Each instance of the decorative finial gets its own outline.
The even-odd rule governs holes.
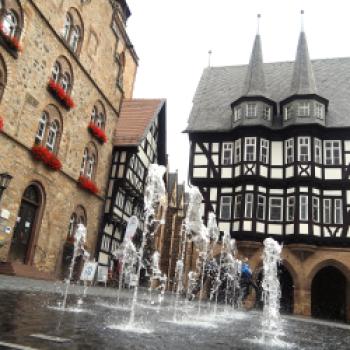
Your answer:
[[[304,10],[302,10],[300,11],[301,15],[301,31],[304,32]]]
[[[260,22],[261,14],[257,14],[257,35],[261,34],[259,33],[260,29]]]
[[[211,60],[212,50],[209,50],[208,53],[208,67],[212,66],[211,65]]]

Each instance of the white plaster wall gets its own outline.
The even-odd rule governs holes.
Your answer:
[[[271,164],[274,165],[283,165],[283,145],[282,141],[275,141],[271,142],[271,148],[272,152],[271,153]]]
[[[194,168],[193,171],[193,176],[196,177],[203,178],[207,177],[207,169],[205,168]]]
[[[271,234],[277,234],[281,235],[282,233],[282,225],[280,224],[269,224],[268,227],[268,232],[266,233]]]
[[[341,179],[342,177],[342,175],[341,168],[325,168],[325,179]]]

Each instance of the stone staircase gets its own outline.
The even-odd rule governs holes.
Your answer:
[[[30,278],[35,279],[48,280],[52,280],[50,281],[56,280],[56,278],[53,274],[37,270],[34,266],[21,263],[17,262],[0,262],[0,274]]]

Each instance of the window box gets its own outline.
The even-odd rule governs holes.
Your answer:
[[[4,126],[4,122],[2,117],[0,117],[0,132],[2,132]]]
[[[99,192],[99,190],[94,182],[88,178],[82,175],[81,175],[78,180],[79,186],[84,189],[90,192],[95,194]]]
[[[91,134],[98,139],[101,143],[105,143],[107,142],[107,138],[105,132],[95,124],[92,122],[90,122],[88,126],[88,129]]]
[[[74,101],[73,100],[70,95],[66,92],[60,84],[56,82],[52,79],[50,79],[48,85],[48,90],[52,93],[54,97],[58,99],[60,103],[68,109],[68,110],[75,107]]]
[[[48,167],[53,170],[57,171],[61,169],[62,165],[60,161],[55,154],[50,151],[45,147],[40,145],[36,145],[32,147],[31,151],[35,159],[41,161]]]
[[[3,25],[3,23],[0,23],[0,35],[2,40],[7,47],[14,53],[15,53],[15,57],[17,57],[17,53],[20,52],[22,52],[22,48],[20,44],[18,39],[14,36],[11,36],[5,33]]]

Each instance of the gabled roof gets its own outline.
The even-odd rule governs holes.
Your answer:
[[[160,112],[166,103],[165,99],[125,99],[122,104],[119,118],[114,137],[114,146],[139,146],[147,134],[153,121],[157,118]]]
[[[233,129],[231,103],[241,96],[245,80],[247,65],[238,65],[240,66],[209,67],[204,70],[193,100],[193,105],[186,132],[226,132]],[[315,78],[318,84],[318,95],[330,100],[325,123],[326,127],[337,127],[350,126],[350,57],[344,58],[322,59],[311,61]],[[266,90],[273,101],[280,102],[291,95],[291,84],[293,73],[294,62],[278,62],[274,63],[263,63],[266,83]],[[277,129],[281,128],[281,123],[275,119],[270,128]]]

